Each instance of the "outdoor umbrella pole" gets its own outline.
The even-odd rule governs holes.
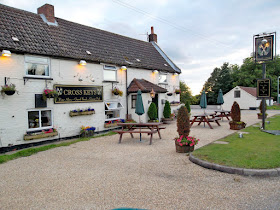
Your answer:
[[[135,112],[138,116],[139,114],[139,124],[140,122],[140,115],[144,114],[144,108],[142,99],[142,95],[141,95],[142,93],[140,89],[139,89],[137,93],[136,103],[136,107]],[[141,125],[140,127],[140,142],[141,140]]]

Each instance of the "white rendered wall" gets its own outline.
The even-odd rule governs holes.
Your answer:
[[[124,107],[120,112],[120,118],[124,119],[126,114],[126,86],[125,71],[117,70],[117,77],[118,83],[103,82],[103,65],[90,63],[85,66],[78,65],[78,61],[50,58],[50,76],[54,80],[43,80],[31,79],[27,80],[25,86],[23,78],[25,75],[24,55],[20,55],[13,53],[11,57],[0,57],[0,86],[4,85],[4,77],[10,77],[9,82],[15,84],[18,93],[11,96],[0,97],[0,109],[1,113],[0,124],[0,147],[5,147],[11,145],[23,144],[27,143],[43,141],[47,139],[40,139],[29,141],[24,141],[23,137],[28,129],[28,110],[41,110],[35,108],[35,94],[42,94],[45,88],[53,89],[53,85],[57,84],[72,85],[94,85],[103,86],[103,102],[82,103],[54,104],[53,99],[47,99],[47,109],[52,109],[53,125],[58,131],[59,135],[51,138],[59,138],[75,136],[79,134],[81,126],[92,126],[96,127],[96,131],[100,131],[104,130],[105,112],[104,102],[109,101],[121,102]],[[158,85],[158,74],[153,74],[151,70],[128,68],[128,86],[134,78],[145,79]],[[179,88],[179,76],[175,76],[168,74],[168,85],[163,85],[163,87],[168,89],[168,92],[174,92],[174,88]],[[71,117],[69,115],[70,110],[79,109],[85,109],[90,107],[95,109],[95,115],[88,115]],[[159,94],[159,120],[162,116],[163,106],[160,99],[165,99],[170,101],[179,101],[179,95],[168,96],[165,94]],[[148,100],[151,100],[150,94],[143,94],[143,102],[145,109],[145,113],[141,117],[142,122],[147,122],[148,118],[147,114],[148,106]],[[122,97],[112,95],[111,91],[114,86],[120,89],[125,93]],[[131,109],[131,100],[129,96],[128,102],[129,114],[135,113],[135,109]],[[92,82],[90,79],[92,75],[96,81]],[[133,119],[137,120],[138,116],[133,115]],[[81,77],[83,81],[77,80]]]

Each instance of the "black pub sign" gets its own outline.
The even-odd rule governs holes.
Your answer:
[[[271,36],[267,36],[255,38],[255,59],[257,62],[260,61],[264,61],[273,60],[274,46],[274,35],[269,35]]]
[[[58,91],[58,96],[59,97],[55,98],[54,103],[58,104],[61,103],[73,103],[92,102],[102,102],[103,100],[103,86],[96,86],[84,85],[86,86],[78,85],[54,85],[54,89]]]
[[[260,98],[270,98],[271,96],[271,83],[270,79],[258,79],[257,82],[257,97]]]

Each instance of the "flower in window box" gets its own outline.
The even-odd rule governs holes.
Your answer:
[[[13,84],[9,84],[11,85],[5,84],[7,85],[2,86],[1,92],[2,96],[4,94],[8,95],[12,95],[16,92],[16,88],[14,87],[17,87]]]
[[[45,89],[43,92],[43,99],[46,100],[48,98],[57,98],[58,96],[58,92],[55,90],[49,89]]]
[[[112,90],[112,94],[122,96],[123,95],[123,91],[122,91],[117,88],[115,88]]]

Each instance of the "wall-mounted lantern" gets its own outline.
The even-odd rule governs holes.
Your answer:
[[[152,72],[156,74],[158,73],[158,70],[153,70]]]
[[[153,89],[153,87],[150,93],[151,98],[154,98],[155,96],[155,91]]]

